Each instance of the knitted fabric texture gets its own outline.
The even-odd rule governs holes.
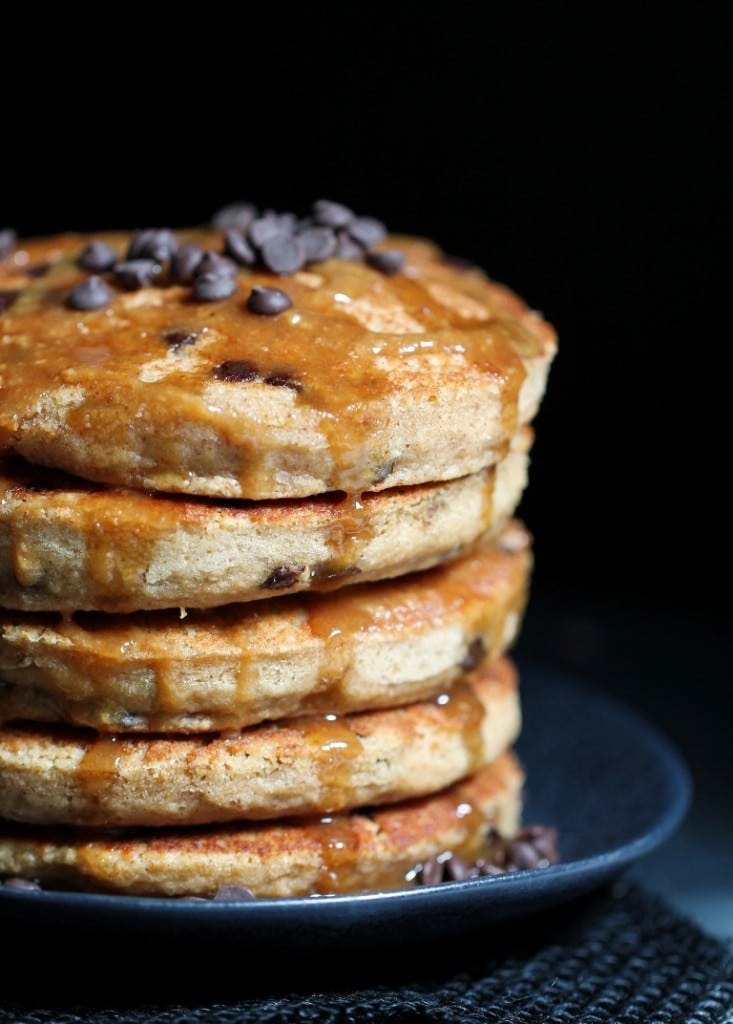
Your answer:
[[[284,1022],[422,1022],[536,1024],[722,1024],[733,1021],[733,952],[726,944],[704,933],[660,898],[636,884],[621,882],[545,916],[470,937],[463,949],[421,951],[389,966],[350,965],[345,950],[343,962],[295,965],[281,962],[257,965],[237,959],[235,948],[188,950],[189,962],[176,973],[181,982],[169,993],[156,984],[155,959],[177,958],[176,946],[143,951],[136,970],[112,962],[111,937],[99,936],[95,954],[70,942],[54,991],[49,991],[47,964],[34,957],[31,939],[25,947],[36,980],[24,996],[18,981],[11,997],[0,1000],[0,1022],[44,1024],[117,1024],[121,1022],[156,1024],[244,1024],[251,1021]],[[4,972],[6,993],[14,972]]]

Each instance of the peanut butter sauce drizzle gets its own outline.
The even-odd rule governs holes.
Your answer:
[[[316,416],[336,488],[355,493],[384,479],[394,453],[379,453],[379,437],[386,425],[391,396],[395,395],[394,369],[419,366],[429,389],[431,357],[437,353],[453,361],[461,374],[472,366],[477,380],[488,377],[501,399],[504,422],[498,445],[506,445],[517,428],[517,397],[525,372],[521,356],[540,352],[540,338],[514,318],[517,314],[490,283],[472,283],[476,316],[465,316],[464,275],[450,266],[436,263],[428,248],[408,239],[399,240],[410,261],[410,272],[385,280],[364,263],[331,260],[319,265],[320,287],[314,288],[307,275],[288,277],[284,284],[294,304],[291,310],[268,321],[267,345],[263,347],[261,318],[247,314],[242,305],[248,288],[271,283],[272,274],[240,270],[243,289],[217,303],[191,303],[187,289],[178,285],[118,295],[110,308],[82,313],[67,308],[62,300],[71,283],[84,275],[73,263],[87,236],[71,236],[60,240],[31,240],[27,245],[29,259],[53,264],[46,278],[24,285],[24,295],[4,314],[0,431],[12,440],[33,400],[63,383],[69,388],[63,430],[85,438],[91,429],[117,448],[124,448],[135,407],[144,416],[153,392],[144,380],[144,367],[164,361],[165,371],[155,383],[156,416],[169,421],[185,401],[187,416],[243,451],[239,471],[243,494],[263,497],[263,471],[243,435],[242,412],[219,407],[209,397],[212,381],[207,369],[229,360],[254,359],[260,377],[286,376],[297,382],[297,394],[283,387],[283,401],[307,405]],[[201,340],[181,357],[169,359],[160,339],[176,318]],[[385,289],[395,305],[393,329],[374,330]],[[221,232],[189,231],[178,235],[220,249]],[[444,284],[439,303],[427,288],[437,277]],[[7,269],[0,277],[0,285],[18,283]],[[107,235],[110,241],[122,250],[126,236]],[[436,394],[446,371],[443,365],[434,382]],[[27,359],[30,344],[36,358]]]

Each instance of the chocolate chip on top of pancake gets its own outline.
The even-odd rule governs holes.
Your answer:
[[[303,497],[336,490],[350,493],[452,479],[481,470],[501,458],[519,428],[536,414],[557,344],[552,326],[515,294],[476,268],[456,264],[427,239],[388,235],[339,204],[319,202],[304,219],[288,213],[257,212],[246,226],[219,216],[213,225],[183,230],[157,229],[22,240],[0,263],[0,293],[19,292],[4,311],[0,350],[0,444],[31,461],[118,486],[227,498],[268,499]],[[222,373],[223,365],[248,364],[251,376]],[[24,268],[42,263],[46,269],[41,278],[29,277]],[[171,346],[171,332],[195,341]]]

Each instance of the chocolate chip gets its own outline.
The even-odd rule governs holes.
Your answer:
[[[336,235],[336,257],[343,260],[349,260],[354,261],[363,259],[364,255],[364,248],[356,241],[352,238],[346,230],[339,230]]]
[[[295,584],[304,571],[304,567],[290,567],[282,566],[274,569],[261,585],[263,588],[274,589],[289,587]]]
[[[448,880],[461,881],[471,878],[479,877],[479,869],[475,861],[470,862],[459,856],[454,855],[446,861],[445,867],[445,871]]]
[[[264,377],[264,383],[272,386],[283,387],[288,387],[300,393],[303,387],[302,383],[298,381],[289,374],[282,372],[271,372]]]
[[[521,870],[529,869],[537,867],[541,858],[533,845],[529,842],[521,840],[517,840],[509,843],[507,850],[509,862]]]
[[[4,258],[15,246],[17,242],[17,234],[15,230],[11,228],[0,229],[0,259]]]
[[[136,260],[140,258],[147,258],[158,263],[164,263],[169,260],[178,247],[178,243],[173,231],[167,228],[150,228],[135,231],[128,247],[127,260]]]
[[[102,241],[94,240],[85,246],[78,258],[77,263],[81,268],[94,272],[99,273],[111,270],[117,259],[117,255],[110,245]]]
[[[351,209],[340,203],[324,199],[321,199],[314,202],[312,206],[312,216],[315,223],[321,225],[336,228],[340,228],[350,224],[354,220],[355,214]]]
[[[192,292],[194,298],[204,301],[216,301],[224,299],[232,295],[237,290],[237,283],[233,274],[223,270],[202,273],[198,273],[193,283]]]
[[[366,262],[371,266],[387,276],[391,276],[398,272],[404,264],[405,260],[405,255],[402,251],[394,249],[386,249],[382,250],[372,250],[367,252],[365,256]]]
[[[253,244],[259,249],[269,237],[275,234],[290,234],[296,229],[297,219],[292,213],[278,213],[268,210],[251,222],[247,231],[248,237]]]
[[[256,261],[257,257],[254,249],[243,233],[234,229],[228,229],[225,235],[224,243],[225,253],[239,264],[245,266],[252,266]]]
[[[335,254],[337,246],[336,235],[330,227],[313,226],[299,232],[297,236],[304,250],[306,262],[319,262],[327,259]]]
[[[438,858],[434,858],[425,862],[422,866],[419,873],[419,880],[422,885],[432,885],[441,883],[444,879],[444,866]]]
[[[202,247],[194,243],[185,243],[171,256],[170,269],[170,276],[175,283],[188,284],[192,282],[204,256],[204,251]]]
[[[235,202],[226,205],[214,213],[211,219],[211,225],[216,228],[234,228],[243,231],[247,229],[252,221],[257,215],[257,208],[249,202]]]
[[[155,278],[162,272],[162,266],[153,259],[141,257],[127,260],[116,263],[114,267],[116,278],[123,287],[131,291],[150,286]]]
[[[293,235],[279,231],[270,235],[265,239],[260,248],[260,257],[265,266],[274,273],[283,274],[289,274],[301,269],[305,262],[305,251],[299,239]]]
[[[40,883],[34,880],[14,876],[3,879],[3,885],[7,888],[28,891],[41,891],[41,887]]]
[[[348,234],[365,248],[370,248],[382,241],[387,235],[387,230],[385,225],[380,221],[374,218],[368,217],[357,217],[347,225],[347,230]]]
[[[216,273],[226,273],[233,276],[236,275],[238,269],[236,263],[226,255],[216,252],[212,250],[205,251],[201,260],[196,269],[196,277],[203,274]]]
[[[557,841],[557,830],[547,826],[532,824],[523,827],[513,839],[505,838],[494,826],[488,826],[486,834],[486,845],[490,851],[489,855],[470,861],[458,855],[443,855],[425,862],[407,876],[414,877],[415,883],[423,885],[517,872],[521,870],[536,870],[558,862]]]
[[[246,303],[248,311],[261,315],[276,315],[291,307],[292,301],[289,295],[280,289],[264,286],[255,286],[251,291]]]
[[[166,331],[163,336],[165,341],[173,350],[177,350],[182,347],[195,344],[199,336],[196,330],[191,331],[171,329]]]
[[[43,262],[24,267],[24,274],[28,277],[35,279],[38,279],[44,276],[50,270],[50,264],[47,262]]]
[[[0,313],[6,312],[10,307],[20,294],[20,290],[0,290]]]
[[[471,642],[463,659],[460,663],[459,667],[465,671],[469,671],[477,667],[484,659],[486,655],[486,647],[483,638],[479,636]]]
[[[236,885],[225,885],[218,888],[213,898],[216,901],[228,900],[241,901],[250,901],[255,899],[254,893],[247,887]]]
[[[92,275],[74,287],[68,297],[68,303],[72,309],[88,311],[98,309],[107,305],[111,300],[113,293],[108,284],[100,277],[96,275]]]
[[[213,376],[217,379],[224,382],[241,383],[253,381],[259,379],[259,373],[257,368],[254,363],[246,360],[228,360],[213,369]]]

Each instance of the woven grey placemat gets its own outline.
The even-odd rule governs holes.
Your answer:
[[[195,989],[179,1000],[137,991],[135,972],[106,970],[102,994],[91,996],[95,974],[88,950],[67,950],[69,991],[44,995],[44,964],[34,959],[32,946],[27,949],[31,982],[25,997],[17,993],[0,1007],[0,1022],[19,1024],[117,1024],[123,1022],[155,1024],[241,1024],[252,1021],[283,1022],[422,1022],[535,1024],[726,1024],[733,1021],[733,954],[726,944],[708,935],[659,898],[637,885],[619,883],[567,909],[519,928],[507,929],[502,943],[494,936],[474,936],[468,949],[425,952],[412,959],[402,978],[397,964],[389,981],[343,984],[346,957],[342,964],[320,965],[333,984],[314,978],[309,988],[307,972],[298,989],[287,990],[290,964],[273,962],[257,966],[259,995],[248,995],[252,964],[237,962],[236,948],[218,952],[213,963],[205,948],[187,961],[206,983],[206,997],[196,997]],[[105,937],[99,936],[100,964],[105,961]],[[160,948],[162,958],[176,953]]]

